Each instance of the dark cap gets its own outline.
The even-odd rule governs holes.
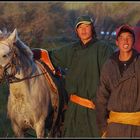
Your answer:
[[[135,36],[134,32],[133,27],[127,24],[125,24],[121,26],[116,30],[116,40],[118,38],[121,33],[126,32],[130,32],[133,36],[135,40]]]
[[[80,25],[82,23],[86,24],[90,24],[94,22],[93,21],[91,17],[87,15],[83,15],[83,16],[78,17],[75,24],[75,28],[79,27],[77,26]]]

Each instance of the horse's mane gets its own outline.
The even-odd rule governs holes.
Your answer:
[[[34,64],[33,61],[33,53],[29,47],[18,38],[14,44],[15,50],[15,52],[17,56],[21,63],[20,64],[24,70],[25,74],[26,72],[26,75],[29,70],[31,73],[32,69],[30,68],[36,67],[32,64]]]
[[[22,41],[18,38],[16,42],[14,44],[19,50],[20,53],[28,59],[31,60],[33,59],[33,54],[30,48],[24,43],[22,42],[24,41]]]

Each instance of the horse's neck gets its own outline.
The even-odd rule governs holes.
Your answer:
[[[18,70],[15,76],[15,77],[20,79],[31,76],[34,72],[35,70],[32,66],[31,67],[25,68],[22,67],[18,68]]]
[[[20,67],[19,70],[13,78],[13,82],[11,83],[10,84],[10,91],[14,94],[19,92],[21,94],[25,94],[25,90],[26,88],[26,92],[30,92],[29,91],[33,83],[36,79],[31,77],[35,76],[34,75],[38,74],[37,68],[35,64],[34,64],[29,67],[25,69],[26,68]],[[17,90],[15,93],[15,89]]]

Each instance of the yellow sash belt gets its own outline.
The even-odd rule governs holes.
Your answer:
[[[111,111],[109,115],[109,118],[107,122],[110,123],[114,122],[115,123],[119,123],[133,125],[140,126],[140,112],[127,113],[123,112],[117,112]]]

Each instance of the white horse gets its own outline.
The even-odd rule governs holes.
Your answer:
[[[24,136],[24,133],[26,129],[30,128],[34,129],[38,138],[44,137],[45,135],[45,122],[47,117],[53,112],[52,116],[56,116],[55,117],[52,122],[52,125],[54,125],[57,119],[58,115],[59,98],[58,94],[58,90],[54,91],[51,87],[48,81],[47,79],[46,81],[45,75],[50,76],[48,72],[46,71],[42,72],[41,69],[41,65],[38,61],[33,59],[33,54],[30,48],[21,41],[18,36],[16,28],[11,34],[5,34],[1,32],[0,35],[0,77],[1,81],[3,79],[7,80],[7,81],[9,85],[9,89],[10,93],[8,99],[8,105],[7,107],[8,111],[8,115],[11,120],[13,130],[15,134],[15,136],[22,137]],[[51,132],[53,133],[53,131],[51,128]]]

